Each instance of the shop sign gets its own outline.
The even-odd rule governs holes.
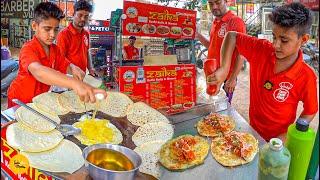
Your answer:
[[[39,1],[41,0],[1,0],[1,17],[12,18],[22,18],[29,19],[33,18],[33,14],[35,7],[40,3]]]
[[[123,13],[126,14],[126,18],[123,21],[123,35],[145,36],[152,37],[158,37],[178,39],[179,38],[190,39],[194,39],[196,30],[196,11],[186,10],[182,9],[143,3],[138,2],[124,1],[124,8]]]
[[[24,157],[15,149],[9,146],[6,139],[6,132],[7,128],[2,128],[1,131],[1,169],[13,179],[26,180],[52,180],[53,178],[48,176],[44,174],[36,168],[30,167],[27,161],[22,161],[21,156]]]
[[[119,91],[126,94],[135,101],[141,101],[145,102],[154,108],[159,109],[164,109],[191,108],[195,104],[196,100],[196,74],[195,65],[191,64],[186,64],[182,65],[177,65],[155,66],[123,66],[118,68],[118,79]]]
[[[112,33],[109,28],[110,22],[111,21],[101,20],[91,20],[89,24],[89,28],[90,34],[102,34],[113,35],[113,31]]]
[[[299,2],[303,4],[307,7],[313,10],[318,10],[319,8],[319,0],[286,0],[287,3],[298,2]]]

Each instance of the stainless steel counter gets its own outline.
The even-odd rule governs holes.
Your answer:
[[[161,166],[161,179],[166,180],[256,180],[258,173],[258,153],[255,157],[253,161],[248,164],[243,165],[232,168],[224,167],[214,160],[209,148],[209,153],[204,162],[204,164],[195,167],[181,172],[173,172],[166,169]],[[197,131],[195,127],[196,122],[200,120],[203,116],[208,114],[214,107],[210,105],[208,106],[200,106],[190,111],[169,117],[173,125],[174,123],[175,131],[174,137],[179,136],[185,134],[189,134],[196,135]],[[235,130],[243,132],[247,132],[252,134],[258,139],[259,143],[259,147],[266,143],[263,139],[247,122],[234,108],[230,107],[228,110],[220,111],[221,114],[226,114],[230,116],[235,120],[236,124]],[[10,120],[14,119],[14,113],[18,106],[1,112],[1,114]],[[209,143],[211,143],[211,139],[207,138]]]
[[[204,162],[204,164],[195,167],[181,172],[173,172],[166,169],[162,167],[161,179],[168,180],[256,180],[258,173],[258,152],[253,161],[248,164],[243,165],[232,168],[225,167],[219,164],[213,157],[209,149],[209,153]],[[247,122],[234,108],[230,107],[228,110],[222,111],[218,113],[224,114],[228,114],[236,121],[236,126],[235,130],[243,132],[247,132],[252,134],[256,137],[259,142],[259,147],[260,147],[267,142],[247,123]],[[196,122],[202,118],[197,118],[189,120],[177,122],[179,123],[173,122],[175,126],[175,137],[183,134],[188,134],[197,135],[197,131],[195,127]],[[188,117],[188,114],[184,112],[183,117]],[[209,143],[211,143],[211,139],[207,138]]]

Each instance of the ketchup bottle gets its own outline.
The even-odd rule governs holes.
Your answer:
[[[206,59],[204,63],[204,72],[207,79],[208,74],[209,75],[210,75],[215,72],[218,68],[218,63],[216,59]],[[217,85],[208,85],[207,83],[207,87],[206,91],[208,95],[214,95],[217,90]]]

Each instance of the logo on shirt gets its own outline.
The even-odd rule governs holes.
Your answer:
[[[220,38],[224,38],[224,37],[227,32],[227,23],[223,23],[221,26],[220,30],[218,31],[218,35]]]
[[[276,89],[273,94],[273,97],[279,102],[284,102],[289,96],[289,90],[294,86],[291,83],[287,82],[281,82],[279,85],[280,88]]]
[[[85,36],[84,34],[83,39],[85,46],[89,46],[89,41],[86,35]]]

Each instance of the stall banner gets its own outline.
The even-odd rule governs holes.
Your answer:
[[[151,66],[123,66],[118,68],[118,79],[119,91],[124,93],[128,95],[132,100],[137,101],[141,101],[145,102],[155,109],[164,109],[172,111],[191,108],[196,102],[196,72],[195,65],[191,64],[183,64],[179,65]]]
[[[307,7],[313,10],[319,10],[319,0],[286,0],[287,3],[298,2],[302,3],[303,4]]]
[[[30,167],[28,162],[24,156],[20,155],[18,151],[7,144],[6,135],[6,129],[8,128],[1,128],[1,170],[3,171],[13,179],[16,180],[51,180],[55,179],[53,178],[42,173],[42,172],[35,168]]]
[[[182,9],[143,3],[137,2],[128,1],[124,1],[124,9],[123,13],[126,14],[126,19],[123,20],[123,35],[145,36],[152,37],[157,37],[179,39],[177,38],[191,39],[195,39],[196,25],[196,11]]]
[[[28,19],[33,18],[33,14],[35,7],[42,1],[40,0],[1,0],[1,18],[5,17],[8,18],[19,18]]]
[[[101,35],[109,35],[113,36],[115,34],[111,31],[110,31],[109,27],[110,25],[110,21],[108,20],[91,20],[89,24],[89,29],[90,35],[96,34]]]

